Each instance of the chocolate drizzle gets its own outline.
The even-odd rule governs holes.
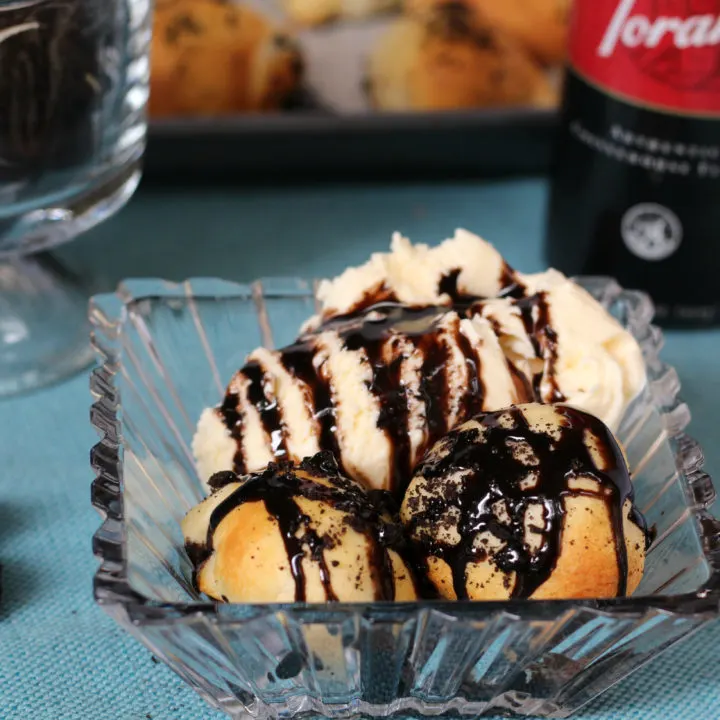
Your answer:
[[[448,410],[447,406],[449,389],[447,381],[448,348],[439,331],[438,324],[445,314],[444,310],[434,307],[414,308],[392,303],[374,306],[363,319],[351,321],[347,327],[337,326],[347,350],[364,350],[372,369],[372,381],[369,389],[380,401],[381,409],[377,424],[387,435],[392,453],[391,466],[394,476],[392,489],[400,496],[405,490],[412,468],[409,422],[410,418],[408,390],[402,379],[402,364],[409,351],[419,352],[423,360],[420,376],[419,392],[424,402],[427,431],[426,441],[420,453],[447,431]],[[395,354],[392,345],[397,342],[406,343],[408,347]],[[458,322],[453,333],[457,343],[461,335]],[[476,356],[468,344],[471,360]],[[394,353],[394,357],[388,361],[387,353]]]
[[[239,409],[239,397],[237,393],[233,391],[229,391],[226,395],[222,403],[219,408],[220,415],[232,438],[236,443],[237,448],[233,460],[234,471],[241,476],[246,470],[245,458],[242,447],[242,415]]]
[[[333,452],[342,470],[348,473],[338,432],[339,403],[337,389],[346,379],[332,377],[324,333],[333,333],[347,351],[358,351],[361,358],[369,364],[371,376],[366,389],[379,401],[378,427],[386,435],[391,453],[388,468],[392,490],[401,496],[409,481],[415,460],[450,428],[449,399],[459,390],[450,384],[451,354],[463,356],[469,378],[460,398],[454,424],[461,423],[482,410],[486,393],[477,349],[460,330],[460,317],[482,314],[483,299],[464,293],[458,286],[461,269],[455,267],[438,280],[438,292],[448,297],[452,306],[409,306],[384,299],[396,297],[383,284],[367,292],[348,314],[329,318],[314,332],[300,337],[296,343],[275,353],[276,359],[301,387],[309,414],[315,423],[319,449]],[[558,385],[556,374],[558,339],[552,326],[547,295],[543,292],[526,297],[526,289],[513,269],[503,263],[498,280],[500,295],[517,308],[536,357],[543,361],[543,370],[529,377],[510,361],[506,362],[514,383],[517,401],[563,402],[565,398]],[[242,408],[252,405],[258,413],[275,459],[301,460],[288,455],[288,437],[293,430],[284,423],[282,398],[267,397],[265,387],[272,384],[272,371],[263,370],[261,364],[252,360],[238,373],[247,382],[235,382],[219,411],[238,447],[234,468],[240,474],[249,468],[240,440],[243,425]],[[420,448],[411,446],[411,409],[417,400],[424,408],[425,435]],[[411,357],[420,357],[421,366],[407,371],[417,378],[417,387],[409,386],[404,371]],[[371,484],[377,479],[362,476],[356,467],[351,474],[358,480]],[[496,335],[502,338],[502,327],[492,318],[488,318]],[[368,307],[367,303],[374,299],[385,300]],[[454,323],[448,316],[454,310]],[[235,392],[242,392],[244,397],[238,398]]]
[[[372,383],[369,390],[382,400],[376,426],[384,431],[390,442],[392,450],[392,460],[391,465],[395,477],[407,476],[411,461],[411,452],[408,428],[409,410],[407,391],[401,379],[402,363],[402,356],[397,356],[387,363],[383,356],[384,344],[379,341],[371,342],[364,346],[361,337],[351,336],[345,344],[349,350],[365,349],[372,369]]]
[[[434,342],[429,344],[424,355],[424,361],[421,372],[420,387],[420,392],[424,401],[426,419],[429,437],[436,440],[447,428],[447,410],[448,402],[446,384],[448,356],[448,347],[444,344]]]
[[[275,398],[270,399],[266,395],[264,384],[265,373],[257,362],[250,362],[243,367],[242,374],[248,379],[247,392],[247,399],[256,409],[259,415],[266,434],[270,440],[273,456],[280,459],[287,455],[284,427],[281,410]]]
[[[460,329],[460,317],[440,325],[447,316],[447,308],[431,307],[413,308],[395,303],[384,303],[374,306],[361,316],[335,318],[324,325],[320,332],[335,332],[345,350],[360,351],[372,370],[367,390],[379,400],[380,410],[376,425],[385,433],[391,450],[390,469],[394,490],[400,497],[410,479],[414,459],[448,430],[449,395],[457,390],[450,387],[448,372],[451,343],[456,346],[467,366],[469,380],[460,400],[459,419],[465,420],[482,409],[485,391],[477,351]],[[277,361],[300,383],[310,413],[318,427],[318,443],[321,449],[332,451],[343,470],[343,455],[337,432],[338,403],[328,363],[324,361],[325,350],[322,335],[308,335],[291,346],[276,352]],[[256,408],[276,459],[287,457],[287,441],[290,430],[284,423],[282,401],[267,397],[265,390],[266,373],[258,362],[252,360],[238,372],[247,382],[235,382],[220,408],[220,416],[238,444],[234,469],[239,473],[248,469],[239,438],[243,419],[238,407],[236,388],[243,388],[244,400]],[[410,442],[410,390],[403,376],[404,363],[415,354],[423,359],[418,378],[417,399],[423,401],[426,430],[424,442],[414,455]]]
[[[441,276],[438,286],[438,290],[439,294],[445,294],[449,296],[454,306],[459,302],[463,302],[467,300],[466,296],[460,293],[458,289],[458,278],[461,271],[461,268],[456,268]]]
[[[336,601],[338,597],[324,552],[342,542],[343,527],[322,536],[312,525],[311,520],[301,509],[296,499],[303,498],[330,506],[343,514],[343,523],[367,538],[368,562],[373,583],[375,600],[393,600],[395,596],[395,583],[393,565],[388,553],[391,549],[401,554],[405,553],[402,533],[373,503],[368,495],[355,483],[342,476],[331,453],[323,452],[305,460],[297,467],[288,462],[271,463],[265,471],[250,476],[215,508],[210,517],[205,545],[188,547],[197,569],[212,553],[215,533],[222,522],[238,507],[248,502],[263,502],[268,513],[277,522],[286,551],[288,563],[295,585],[295,602],[307,601],[307,589],[303,561],[311,558],[318,566],[326,601]],[[228,483],[228,473],[224,473],[215,485],[222,487]],[[331,480],[330,486],[317,479]]]
[[[438,284],[438,293],[447,295],[451,302],[451,308],[459,312],[470,314],[466,312],[476,303],[480,303],[488,298],[463,292],[458,288],[458,278],[463,269],[455,268],[442,275]],[[525,297],[526,293],[526,288],[518,278],[517,274],[513,268],[503,261],[498,282],[500,288],[494,297],[518,299]]]
[[[311,348],[309,343],[298,343],[282,351],[280,358],[280,362],[291,375],[301,381],[307,394],[307,401],[312,409],[312,414],[319,427],[319,444],[322,449],[331,451],[336,458],[340,455],[336,432],[336,420],[335,407],[330,386],[325,374],[314,366],[315,353]]]
[[[348,319],[353,318],[365,313],[368,309],[378,304],[391,303],[399,303],[399,300],[393,290],[388,288],[384,281],[376,285],[365,290],[363,293],[345,313],[341,314],[323,314],[323,328],[328,323],[336,319]]]
[[[485,388],[482,380],[481,369],[478,365],[477,357],[469,340],[458,328],[455,335],[457,343],[464,358],[467,366],[468,378],[468,384],[461,400],[461,416],[464,418],[469,418],[475,415],[482,410],[485,393]]]
[[[500,298],[508,298],[519,299],[526,296],[526,287],[519,279],[516,272],[507,262],[503,261],[503,266],[501,271],[500,282],[501,290],[496,296]]]
[[[401,302],[392,288],[383,281],[365,290],[343,314],[332,314],[331,309],[322,315],[322,323],[316,331],[332,327],[337,321],[341,322],[361,317],[371,309],[379,306],[395,304],[412,309],[421,310],[430,306],[412,305]],[[458,284],[459,277],[463,270],[459,267],[446,271],[440,278],[437,285],[437,295],[448,295],[450,303],[435,306],[438,311],[455,309],[461,314],[475,303],[489,298],[461,291]],[[518,277],[517,273],[507,262],[503,261],[498,279],[499,290],[493,297],[519,298],[526,296],[525,287]]]
[[[551,575],[559,559],[564,519],[564,498],[573,495],[587,495],[605,500],[611,520],[618,568],[617,595],[626,595],[628,567],[622,509],[626,501],[633,500],[632,484],[621,451],[611,433],[603,423],[587,413],[565,406],[556,406],[555,410],[566,420],[558,440],[547,433],[531,429],[521,409],[515,408],[482,415],[477,418],[485,429],[482,439],[476,428],[455,430],[448,435],[443,453],[424,462],[417,470],[424,478],[426,496],[413,496],[407,500],[412,519],[407,527],[424,557],[435,556],[444,560],[451,569],[454,589],[458,599],[468,598],[466,571],[467,564],[489,558],[502,573],[516,573],[510,597],[529,598]],[[532,549],[526,542],[526,515],[530,506],[542,507],[543,527],[531,528],[542,537],[539,547]],[[461,539],[456,545],[437,541],[438,529],[451,524]],[[599,484],[598,491],[569,489],[569,481],[576,477],[590,478]],[[594,434],[604,470],[598,468],[585,441],[585,432]],[[493,552],[476,541],[481,533],[491,533],[502,545]],[[629,517],[648,536],[645,520],[633,504]],[[518,457],[518,443],[531,450],[532,462],[527,461],[528,455]],[[450,476],[464,471],[459,484],[447,483]],[[459,512],[459,520],[448,515],[451,508]],[[505,513],[497,513],[498,503],[504,503]],[[512,423],[504,423],[500,418],[509,415]],[[532,472],[536,482],[527,482]]]
[[[553,403],[566,401],[565,396],[560,392],[557,382],[556,372],[558,347],[558,341],[557,334],[551,326],[549,306],[546,293],[540,292],[528,297],[518,299],[515,304],[519,311],[526,332],[533,347],[536,357],[545,360],[544,372],[535,374],[532,380],[532,385],[535,399],[540,401]],[[544,379],[550,387],[550,397],[542,397],[541,383]]]

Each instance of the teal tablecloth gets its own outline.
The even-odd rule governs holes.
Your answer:
[[[0,402],[0,559],[4,565],[4,595],[0,609],[0,719],[5,720],[200,720],[219,717],[92,603],[91,584],[95,566],[89,540],[99,521],[89,502],[88,451],[95,438],[89,426],[87,378],[83,376],[25,397]],[[78,272],[94,273],[107,285],[126,275],[160,275],[172,278],[202,274],[244,279],[271,274],[314,275],[336,273],[348,263],[363,261],[371,251],[386,248],[391,230],[400,229],[416,240],[436,242],[460,225],[478,231],[494,242],[519,269],[531,271],[543,268],[540,245],[545,188],[540,180],[511,183],[257,191],[226,190],[142,191],[117,218],[63,250],[62,255]],[[720,624],[716,624],[654,662],[586,708],[581,715],[592,720],[629,719],[717,720],[720,716]],[[677,367],[694,417],[691,430],[706,448],[708,471],[720,475],[720,445],[715,423],[720,395],[720,331],[668,333],[665,360]]]

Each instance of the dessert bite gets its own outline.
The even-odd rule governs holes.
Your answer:
[[[221,407],[203,412],[193,446],[202,478],[230,468],[239,474],[261,470],[270,462],[282,459],[297,462],[322,450],[332,451],[344,473],[369,488],[392,491],[401,498],[412,470],[429,446],[454,426],[483,410],[499,408],[530,399],[504,354],[490,323],[479,315],[469,319],[439,308],[409,308],[389,303],[354,318],[334,321],[283,350],[256,349],[231,381]]]
[[[398,233],[394,234],[389,253],[375,253],[362,267],[350,268],[333,280],[323,281],[317,290],[320,312],[306,323],[305,330],[317,329],[337,317],[357,314],[380,301],[393,301],[410,306],[436,306],[455,310],[465,317],[481,316],[489,321],[508,360],[528,386],[534,400],[542,402],[566,402],[596,414],[615,431],[628,406],[646,385],[645,365],[639,344],[604,307],[584,289],[558,271],[551,269],[541,273],[525,274],[513,269],[490,243],[465,230],[458,229],[453,237],[436,246],[414,245]]]
[[[220,404],[203,412],[192,444],[199,474],[212,494],[186,515],[183,530],[198,589],[216,600],[235,602],[295,602],[412,600],[419,596],[479,600],[613,597],[633,593],[641,580],[648,540],[645,522],[635,506],[629,469],[613,433],[647,381],[639,343],[588,292],[556,270],[530,275],[513,270],[489,242],[460,229],[453,237],[433,248],[394,235],[389,253],[375,253],[368,262],[318,286],[319,312],[304,324],[295,343],[277,350],[255,349],[231,380]]]
[[[287,462],[270,464],[263,472],[240,477],[230,472],[216,474],[211,480],[212,494],[188,513],[182,524],[187,551],[195,567],[195,584],[198,590],[217,600],[228,602],[317,602],[336,601],[413,600],[417,598],[412,574],[401,555],[403,547],[402,531],[372,500],[362,487],[341,475],[331,453],[323,453],[305,460],[297,466]]]
[[[304,325],[297,343],[276,351],[259,348],[249,355],[246,363],[231,380],[222,403],[203,412],[192,446],[203,481],[218,471],[254,472],[279,459],[297,462],[320,451],[330,450],[346,474],[371,488],[392,490],[400,500],[413,468],[430,445],[444,433],[478,413],[525,402],[566,402],[595,414],[615,430],[630,403],[645,386],[645,365],[637,342],[590,294],[556,270],[528,276],[513,270],[491,244],[466,231],[458,230],[454,237],[435,247],[415,245],[396,233],[389,253],[375,253],[365,265],[350,269],[319,287],[320,312]]]
[[[369,101],[374,108],[385,111],[432,111],[465,108],[521,106],[557,107],[558,92],[545,70],[522,43],[477,12],[471,0],[446,0],[430,2],[415,1],[407,13],[390,23],[384,33],[378,38],[368,59],[366,87]]]
[[[443,598],[483,600],[614,597],[633,593],[641,579],[648,536],[645,522],[633,502],[632,483],[622,450],[606,425],[589,414],[569,406],[532,403],[480,415],[456,428],[436,444],[420,464],[402,502],[401,519],[411,539],[416,545],[428,578]]]
[[[155,3],[153,22],[149,109],[150,117],[219,116],[241,113],[277,111],[291,103],[300,90],[303,74],[303,56],[297,39],[283,27],[276,25],[269,13],[245,3],[235,3],[222,0],[165,0]]]

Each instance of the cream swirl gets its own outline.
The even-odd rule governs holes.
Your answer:
[[[433,247],[423,244],[414,244],[397,232],[393,234],[389,253],[373,253],[364,265],[349,268],[333,280],[323,280],[318,287],[317,296],[321,309],[320,314],[312,317],[304,324],[303,331],[311,331],[330,318],[356,313],[378,302],[391,301],[413,306],[452,306],[454,292],[469,297],[494,297],[513,279],[513,273],[497,250],[489,243],[466,230],[457,229],[453,237]],[[452,277],[452,291],[449,295],[443,281]]]
[[[518,275],[519,282],[524,286],[526,297],[518,299],[500,298],[479,302],[473,308],[492,323],[506,356],[533,384],[538,400],[545,402],[563,401],[595,415],[616,431],[629,404],[642,390],[646,382],[645,365],[638,342],[587,291],[557,271],[551,270],[537,275]]]

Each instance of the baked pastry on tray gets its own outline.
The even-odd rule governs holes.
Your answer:
[[[156,7],[154,23],[149,109],[151,116],[217,115],[278,109],[286,105],[299,88],[302,76],[303,66],[300,50],[291,36],[273,25],[271,21],[246,5],[217,0],[167,0]]]
[[[367,86],[370,102],[376,109],[399,111],[440,110],[516,106],[553,107],[558,95],[538,62],[515,40],[484,21],[467,0],[452,0],[429,5],[418,12],[396,20],[379,40],[369,60]]]
[[[512,36],[541,62],[548,65],[556,65],[563,62],[565,55],[569,13],[571,0],[467,0],[474,10],[483,16],[488,25]],[[416,14],[438,4],[438,0],[406,0],[406,13]]]
[[[359,19],[401,8],[401,0],[283,0],[284,8],[292,20],[303,25],[319,25],[334,20]]]

